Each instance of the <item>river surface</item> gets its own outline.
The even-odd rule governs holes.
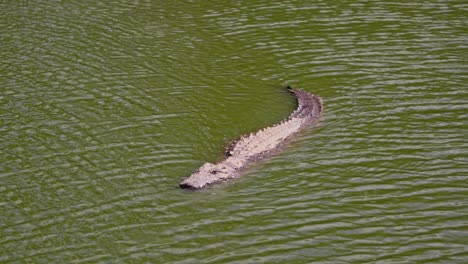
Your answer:
[[[0,1],[0,263],[468,263],[468,3],[464,1],[177,1],[36,1]],[[295,106],[295,100],[284,88],[287,84],[323,96],[325,111],[319,123],[300,134],[284,151],[248,169],[243,177],[197,192],[178,189],[179,182],[204,163],[220,160],[225,144],[241,135],[275,123],[288,116]]]

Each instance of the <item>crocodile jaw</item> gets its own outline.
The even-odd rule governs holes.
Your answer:
[[[199,189],[211,184],[227,180],[227,179],[239,177],[239,165],[242,166],[242,164],[234,165],[233,162],[238,163],[241,161],[234,161],[234,159],[229,158],[218,164],[206,163],[202,166],[189,177],[182,181],[179,185],[180,187],[188,189]]]

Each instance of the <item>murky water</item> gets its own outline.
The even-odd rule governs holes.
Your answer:
[[[0,263],[412,263],[466,263],[468,256],[468,67],[467,4],[463,1],[277,1],[249,1],[57,1],[2,1],[0,7]],[[294,101],[284,88],[285,83],[323,96],[326,110],[320,123],[300,135],[284,152],[253,167],[242,178],[195,193],[179,189],[176,184],[205,162],[219,159],[225,144],[238,136],[279,121],[294,109]]]

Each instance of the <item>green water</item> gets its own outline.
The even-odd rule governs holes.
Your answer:
[[[468,256],[468,35],[467,5],[465,1],[170,1],[0,1],[0,263],[466,263]],[[242,178],[195,193],[179,189],[177,184],[203,163],[220,159],[224,145],[240,135],[277,122],[294,110],[294,101],[284,88],[286,83],[324,97],[325,112],[320,122],[300,135],[285,151],[249,169]]]

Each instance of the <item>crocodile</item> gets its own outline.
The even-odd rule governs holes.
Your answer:
[[[256,132],[241,136],[239,139],[235,140],[225,148],[225,158],[216,164],[210,163],[206,163],[179,184],[180,188],[191,189],[200,189],[213,184],[240,177],[244,168],[253,163],[266,157],[279,150],[282,145],[289,140],[302,129],[315,123],[320,116],[323,110],[322,99],[318,96],[305,91],[301,89],[295,89],[287,86],[288,91],[296,97],[297,101],[297,108],[284,120],[274,125],[261,129]]]

